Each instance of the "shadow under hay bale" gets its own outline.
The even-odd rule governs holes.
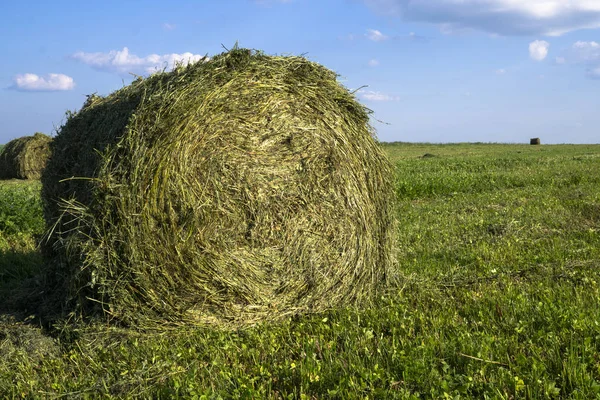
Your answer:
[[[99,311],[122,322],[143,326],[172,322],[176,323],[246,325],[303,312],[319,311],[334,307],[368,303],[394,272],[394,199],[392,167],[375,140],[369,124],[369,111],[336,81],[336,73],[298,56],[269,56],[259,52],[237,48],[208,60],[138,80],[106,97],[90,97],[80,112],[69,118],[53,142],[53,155],[42,179],[45,215],[50,232],[44,246],[56,292],[68,311],[75,308],[83,314]]]
[[[41,133],[36,133],[32,136],[27,136],[15,139],[7,143],[0,154],[0,179],[39,179],[50,155],[50,144],[53,138]]]

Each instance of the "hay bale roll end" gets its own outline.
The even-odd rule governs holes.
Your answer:
[[[237,48],[206,61],[141,78],[106,97],[90,96],[81,110],[69,118],[52,143],[53,155],[42,178],[46,220],[50,229],[43,250],[49,262],[49,280],[63,307],[86,314],[98,312],[131,324],[142,325],[165,322],[201,324],[207,323],[245,325],[303,312],[319,311],[334,307],[367,303],[394,273],[394,197],[392,167],[374,138],[369,123],[369,110],[359,104],[351,93],[337,82],[335,73],[300,56],[269,56],[255,51]]]
[[[6,144],[0,153],[0,179],[39,179],[50,155],[50,149],[51,137],[41,133],[36,133],[31,136],[26,136],[12,140]]]

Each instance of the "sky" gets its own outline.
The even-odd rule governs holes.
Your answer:
[[[80,109],[88,94],[106,95],[131,82],[137,76],[171,68],[175,62],[194,62],[220,53],[235,45],[280,55],[302,55],[339,73],[339,82],[357,95],[358,100],[374,112],[372,123],[380,140],[411,142],[483,142],[528,143],[530,138],[539,137],[543,143],[600,143],[600,0],[232,0],[160,1],[106,0],[98,2],[32,0],[27,2],[0,1],[0,144],[38,131],[54,135],[65,121],[66,112]]]

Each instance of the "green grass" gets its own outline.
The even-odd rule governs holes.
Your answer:
[[[30,234],[38,234],[44,231],[44,222],[41,210],[40,185],[38,181],[26,181],[11,180],[7,181],[0,181],[0,232],[7,236],[18,235],[19,233]]]
[[[234,332],[206,328],[198,329],[184,328],[143,332],[106,326],[63,323],[42,329],[28,315],[10,310],[0,318],[0,392],[8,397],[50,398],[54,397],[253,398],[471,398],[507,399],[600,398],[600,145],[527,146],[492,144],[454,144],[450,145],[396,144],[384,146],[396,167],[396,191],[398,200],[400,285],[378,300],[378,307],[367,310],[341,309]],[[24,231],[0,235],[0,305],[23,282],[31,282],[43,267],[35,247],[42,210],[30,194],[40,189],[33,184],[0,185],[0,199],[18,198],[26,216],[12,217]]]
[[[9,181],[0,181],[0,310],[2,310],[2,304],[7,302],[9,297],[13,294],[13,289],[26,280],[34,277],[41,271],[42,259],[37,248],[37,244],[44,230],[44,222],[41,209],[40,184],[36,181],[23,181],[11,180]]]

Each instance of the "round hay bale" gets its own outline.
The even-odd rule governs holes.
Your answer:
[[[45,167],[50,154],[50,145],[52,138],[42,133],[36,133],[32,136],[26,136],[12,140],[5,145],[0,155],[0,179],[40,179],[42,172]]]
[[[244,325],[288,315],[368,302],[394,273],[394,198],[392,167],[373,136],[369,123],[369,110],[359,104],[351,93],[337,82],[335,73],[300,56],[269,56],[259,52],[236,48],[206,61],[141,78],[106,97],[90,96],[81,111],[71,116],[54,139],[52,156],[41,183],[49,232],[44,248],[56,294],[65,294],[62,303],[85,314],[97,310],[116,319],[141,326],[168,321]]]

